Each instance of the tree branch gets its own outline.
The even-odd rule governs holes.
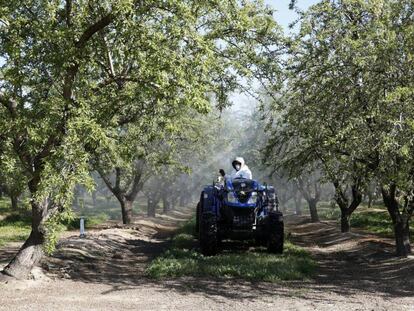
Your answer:
[[[89,26],[83,33],[77,42],[75,43],[75,47],[79,49],[83,49],[91,37],[97,32],[103,29],[111,23],[115,18],[116,17],[112,14],[108,14],[95,23]]]
[[[110,190],[113,194],[114,192],[114,187],[109,179],[104,173],[104,172],[99,169],[97,169],[98,172],[100,176],[106,185]]]
[[[72,0],[66,0],[66,23],[69,28],[72,24],[71,21],[72,5]]]
[[[0,102],[9,112],[12,117],[15,118],[17,113],[16,114],[17,102],[12,99],[8,98],[2,94],[0,94]]]

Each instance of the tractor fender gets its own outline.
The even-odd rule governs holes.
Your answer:
[[[202,214],[207,213],[211,213],[215,215],[217,215],[218,212],[217,205],[216,190],[211,186],[204,188],[201,194],[200,200],[201,204],[201,209],[200,213]]]

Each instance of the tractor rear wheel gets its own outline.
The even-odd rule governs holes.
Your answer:
[[[203,255],[210,256],[217,254],[218,250],[218,241],[219,243],[218,235],[218,231],[217,220],[216,216],[212,213],[201,213],[199,221],[199,240],[201,252]]]
[[[267,248],[268,252],[277,254],[281,254],[283,253],[284,243],[284,225],[283,221],[279,221],[279,215],[269,215],[269,227],[268,233]]]

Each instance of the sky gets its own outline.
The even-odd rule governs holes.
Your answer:
[[[296,31],[288,28],[289,24],[293,22],[297,18],[297,14],[293,11],[289,10],[289,6],[290,0],[264,0],[265,4],[269,5],[276,10],[274,17],[278,24],[282,26],[286,34],[288,34],[293,31]],[[244,114],[249,114],[253,110],[255,106],[254,99],[244,94],[235,93],[230,96],[230,101],[234,104],[230,109],[232,112],[237,113],[241,112]],[[300,9],[305,10],[310,6],[320,1],[318,0],[297,0],[297,5]]]
[[[276,21],[284,28],[285,32],[287,32],[289,23],[293,22],[297,17],[295,13],[291,10],[289,10],[289,6],[290,0],[264,0],[264,2],[272,7],[276,10],[275,17]],[[310,6],[320,1],[317,0],[297,0],[297,6],[303,10],[305,10]]]

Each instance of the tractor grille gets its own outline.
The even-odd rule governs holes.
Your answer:
[[[254,210],[249,208],[250,209],[247,209],[233,208],[233,227],[247,229],[251,229],[252,226],[254,222]]]

